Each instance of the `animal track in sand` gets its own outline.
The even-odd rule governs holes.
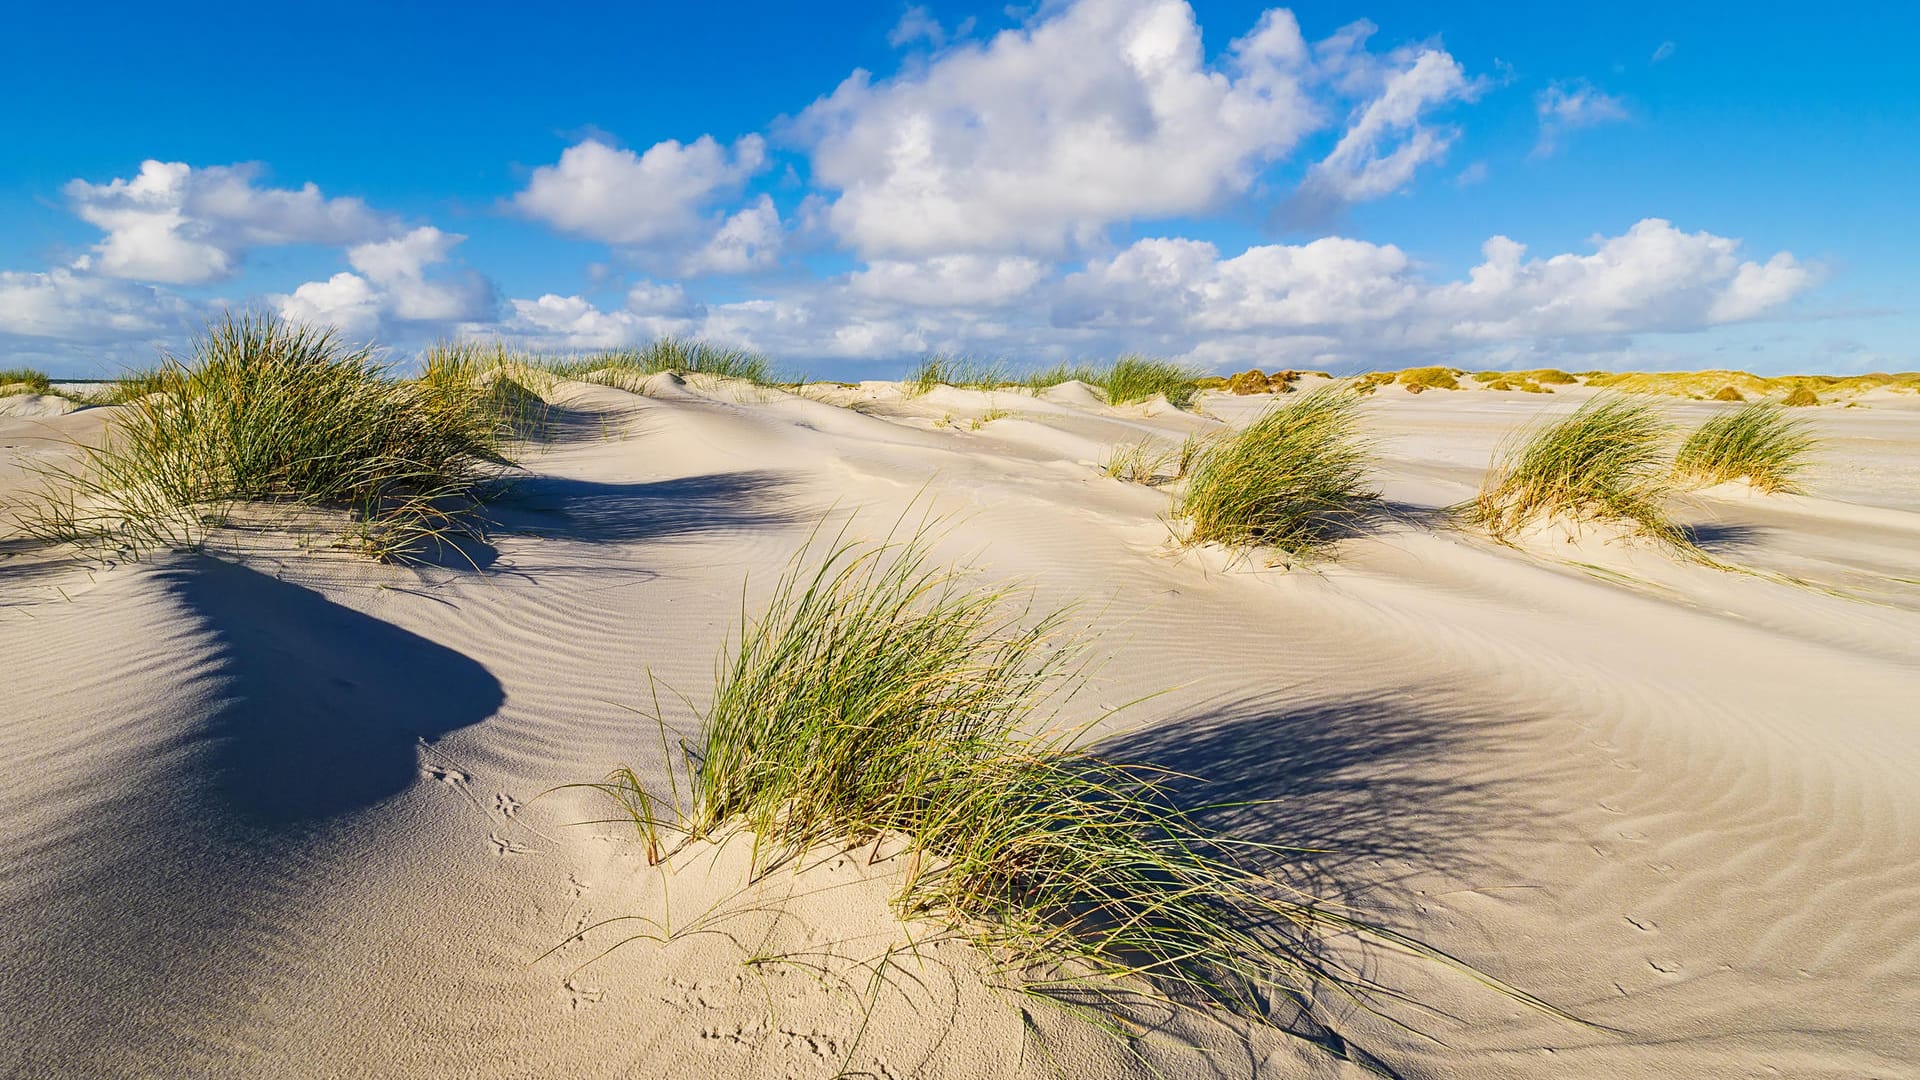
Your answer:
[[[592,1007],[602,1002],[606,992],[601,988],[584,986],[571,978],[563,982],[563,989],[569,994],[569,1008],[576,1010]]]
[[[489,833],[488,839],[496,854],[502,856],[522,854],[532,852],[531,848],[494,833]]]
[[[726,1048],[741,1051],[750,1049],[756,1033],[749,1031],[744,1025],[737,1025],[731,1028],[708,1027],[700,1029],[699,1036],[708,1049]]]
[[[511,818],[516,816],[522,805],[518,800],[506,793],[497,793],[495,797],[495,810],[504,817]]]
[[[1658,924],[1650,920],[1643,921],[1630,915],[1623,915],[1624,922],[1643,932],[1654,932],[1658,930]]]
[[[1681,964],[1675,960],[1664,958],[1657,959],[1648,957],[1647,963],[1654,970],[1662,974],[1671,975],[1679,974],[1683,970]]]
[[[457,790],[465,791],[472,779],[469,775],[457,770],[435,765],[426,765],[421,768],[421,774]]]
[[[814,1056],[823,1059],[839,1057],[839,1045],[837,1040],[832,1036],[815,1031],[803,1031],[795,1029],[779,1028],[778,1033],[786,1038],[788,1045],[803,1048]]]

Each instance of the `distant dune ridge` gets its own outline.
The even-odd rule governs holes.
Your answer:
[[[448,347],[420,384],[370,369],[354,400],[404,411],[361,483],[316,494],[281,472],[214,521],[186,503],[193,529],[131,546],[111,527],[61,543],[34,501],[111,436],[164,382],[88,392],[7,371],[0,394],[0,751],[12,765],[0,793],[0,903],[15,926],[0,954],[0,1076],[1364,1076],[1896,1076],[1920,1057],[1920,737],[1920,377],[1472,372],[1437,366],[1353,379],[1266,369],[1214,379],[1142,357],[1030,375],[942,358],[902,383],[785,383],[761,357],[679,341],[611,356],[551,359],[485,346]],[[1222,849],[1285,896],[1401,932],[1458,962],[1343,933],[1313,937],[1319,961],[1387,993],[1245,987],[1231,1007],[1021,992],[1060,973],[938,905],[903,914],[891,901],[944,869],[893,801],[795,800],[761,808],[763,833],[808,838],[783,861],[724,828],[685,839],[717,669],[812,537],[879,539],[932,515],[924,563],[1037,613],[1069,608],[1092,681],[1026,721],[1106,761],[1156,763],[1195,835],[1269,846]],[[888,806],[885,829],[794,830],[801,806]],[[456,491],[389,467],[423,431],[461,433],[434,462]],[[643,828],[590,786],[625,766]],[[429,526],[359,543],[395,504]],[[1287,440],[1285,417],[1318,416],[1320,436]]]

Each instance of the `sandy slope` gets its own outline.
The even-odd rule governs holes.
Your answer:
[[[876,536],[918,500],[957,517],[940,550],[990,580],[1027,579],[1045,604],[1079,601],[1107,659],[1089,707],[1142,699],[1096,733],[1107,746],[1210,778],[1209,794],[1272,802],[1217,814],[1222,827],[1328,852],[1286,870],[1590,1021],[1579,1026],[1519,1007],[1452,973],[1382,956],[1377,973],[1436,1008],[1396,1012],[1423,1036],[1349,1008],[1336,1026],[1351,1045],[1406,1076],[1901,1076],[1920,1054],[1920,750],[1920,411],[1902,399],[1814,413],[1833,448],[1806,497],[1758,499],[1716,490],[1683,508],[1717,555],[1758,571],[1733,575],[1595,542],[1518,550],[1422,525],[1422,513],[1467,497],[1506,431],[1580,396],[1381,391],[1366,406],[1384,456],[1382,488],[1404,519],[1342,546],[1338,563],[1290,572],[1166,546],[1166,493],[1098,476],[1109,445],[1239,423],[1268,400],[1208,395],[1205,414],[1102,407],[1071,386],[1036,398],[944,390],[913,400],[884,385],[819,392],[837,403],[660,380],[648,396],[568,383],[554,437],[497,510],[500,531],[469,567],[404,570],[254,541],[243,558],[178,555],[106,569],[0,553],[0,811],[10,855],[0,862],[0,1073],[11,1076],[833,1076],[1147,1075],[1103,1036],[982,984],[982,961],[956,942],[889,954],[910,939],[884,907],[898,861],[867,851],[743,888],[738,847],[690,852],[665,879],[618,827],[575,824],[606,812],[591,792],[553,789],[629,764],[659,782],[667,774],[647,676],[700,700],[727,631],[825,516]],[[1209,1055],[1139,1043],[1170,1075],[1302,1076],[1350,1073],[1307,1044],[1266,1031],[1188,1025]],[[23,485],[22,462],[97,431],[104,409],[0,422],[0,487]],[[650,927],[624,915],[671,919],[677,939],[600,951]],[[688,709],[663,692],[667,722],[684,726]]]

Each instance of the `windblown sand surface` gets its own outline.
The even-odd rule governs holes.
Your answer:
[[[1804,498],[1708,491],[1680,509],[1713,555],[1756,572],[1727,573],[1589,537],[1512,549],[1430,524],[1432,511],[1470,496],[1501,437],[1543,410],[1570,410],[1583,396],[1383,391],[1366,402],[1395,518],[1340,546],[1338,562],[1288,570],[1168,546],[1166,491],[1105,479],[1095,468],[1113,444],[1242,422],[1271,399],[1206,394],[1204,412],[1104,407],[1075,385],[1032,396],[944,390],[910,400],[886,386],[828,392],[847,405],[658,378],[649,396],[565,383],[551,441],[532,451],[478,565],[399,569],[261,536],[232,541],[245,556],[174,555],[100,569],[23,552],[0,556],[0,816],[8,849],[0,864],[0,1072],[8,1076],[317,1077],[1147,1076],[1107,1036],[1002,990],[970,948],[898,924],[885,906],[901,860],[865,850],[746,886],[741,845],[693,851],[651,870],[631,835],[590,791],[553,789],[628,765],[664,785],[666,761],[648,678],[703,702],[725,637],[823,518],[876,537],[916,504],[955,516],[940,551],[990,581],[1029,580],[1043,606],[1078,601],[1106,659],[1087,711],[1140,699],[1094,732],[1104,749],[1206,777],[1194,796],[1247,802],[1210,820],[1243,835],[1318,849],[1283,872],[1577,1014],[1582,1026],[1526,1008],[1450,971],[1385,955],[1355,957],[1428,1008],[1389,1007],[1399,1022],[1330,1002],[1344,1044],[1405,1076],[1903,1076],[1920,1058],[1920,410],[1911,396],[1809,411],[1829,446]],[[1266,1029],[1186,1020],[1135,1047],[1172,1076],[1357,1075],[1314,1046]],[[0,419],[0,490],[22,486],[22,464],[97,433],[106,409]],[[664,688],[658,705],[684,735],[690,710]],[[1672,403],[1674,417],[1697,422],[1715,406]]]

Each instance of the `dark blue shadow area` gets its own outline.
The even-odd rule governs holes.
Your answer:
[[[260,824],[285,825],[320,820],[373,805],[403,791],[417,776],[417,744],[489,718],[505,700],[502,686],[484,667],[461,653],[328,600],[312,591],[215,558],[198,558],[172,581],[175,593],[209,623],[227,685],[228,699],[208,720],[202,735],[213,744],[210,781],[228,809]]]
[[[584,542],[630,542],[695,535],[715,531],[779,525],[797,520],[785,489],[790,481],[778,473],[762,471],[711,474],[663,481],[613,484],[541,475],[518,481],[489,510],[500,531],[552,536]]]
[[[302,958],[350,947],[368,950],[357,962],[380,964],[379,949],[312,918],[329,903],[350,902],[364,886],[355,854],[407,846],[425,814],[440,814],[450,803],[396,798],[420,779],[420,743],[490,718],[505,700],[502,686],[483,666],[459,652],[265,574],[205,555],[174,560],[154,577],[192,628],[145,677],[156,680],[152,704],[138,703],[112,729],[112,741],[71,745],[42,763],[55,774],[83,777],[60,816],[12,847],[4,894],[10,934],[0,945],[0,1076],[173,1076],[225,1074],[235,1048],[231,1025],[260,999],[299,999]],[[263,1075],[306,1075],[321,1063],[283,1062]],[[100,611],[103,650],[118,645],[112,612]],[[416,902],[434,904],[433,889],[460,885],[430,880]]]

